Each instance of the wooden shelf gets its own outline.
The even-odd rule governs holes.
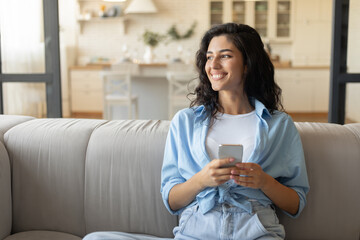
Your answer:
[[[126,23],[128,20],[129,19],[125,16],[120,16],[122,17],[107,17],[103,18],[97,17],[99,18],[81,19],[81,18],[77,20],[80,25],[80,33],[82,33],[83,32],[84,24],[99,23],[115,23],[117,22],[121,24],[122,26],[123,34],[127,33],[126,32]]]

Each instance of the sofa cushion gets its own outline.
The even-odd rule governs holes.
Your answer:
[[[13,224],[12,229],[14,233],[38,229],[65,232],[80,236],[85,235],[84,206],[84,171],[86,151],[90,137],[94,129],[107,121],[99,120],[51,119],[35,119],[15,126],[5,133],[4,138],[5,144],[8,151],[12,168],[13,212]]]
[[[165,141],[169,126],[169,121],[135,121],[127,120],[125,121],[112,121],[105,124],[95,130],[90,139],[86,160],[85,207],[86,229],[88,233],[95,231],[116,231],[149,234],[161,237],[171,237],[173,228],[177,225],[177,217],[169,214],[164,205],[160,193],[161,171]]]
[[[81,240],[81,238],[70,234],[52,231],[25,231],[27,232],[22,232],[9,236],[3,240],[25,240],[23,239],[30,240]]]
[[[360,199],[360,176],[359,172],[360,168],[360,149],[359,145],[360,141],[360,124],[348,126],[326,123],[296,123],[302,140],[310,185],[310,191],[307,197],[307,204],[304,210],[298,219],[292,219],[280,213],[280,220],[285,226],[287,233],[287,239],[358,239],[360,228],[360,212],[358,206]]]

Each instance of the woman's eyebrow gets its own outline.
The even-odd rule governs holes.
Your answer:
[[[230,52],[234,52],[230,49],[222,49],[218,52],[228,52],[229,51]],[[213,52],[211,51],[207,51],[207,54],[213,54]]]

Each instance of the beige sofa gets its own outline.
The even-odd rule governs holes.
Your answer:
[[[164,145],[169,125],[169,121],[115,121],[76,119],[37,119],[29,117],[0,115],[0,239],[12,240],[29,239],[33,240],[54,239],[70,240],[80,239],[88,233],[101,230],[120,231],[153,235],[161,237],[171,237],[173,227],[177,224],[178,218],[169,214],[164,206],[159,192],[160,186],[160,174]],[[308,196],[308,203],[299,219],[292,219],[279,212],[280,219],[287,229],[287,239],[345,239],[358,240],[360,235],[360,124],[339,125],[320,123],[296,123],[303,142],[311,190]]]

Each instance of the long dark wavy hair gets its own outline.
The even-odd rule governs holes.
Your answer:
[[[207,59],[206,53],[207,53],[209,44],[213,37],[224,35],[237,47],[242,54],[244,59],[244,63],[247,67],[247,71],[244,75],[244,90],[249,99],[254,98],[263,103],[268,110],[272,113],[276,110],[284,111],[281,101],[281,90],[274,80],[274,67],[269,57],[264,48],[264,45],[257,31],[248,25],[231,23],[228,23],[215,26],[206,32],[201,41],[200,48],[197,52],[196,57],[196,64],[199,77],[199,83],[192,94],[196,97],[191,101],[190,108],[199,105],[204,105],[207,113],[207,117],[215,117],[216,113],[223,109],[218,100],[218,92],[213,90],[205,70]]]

